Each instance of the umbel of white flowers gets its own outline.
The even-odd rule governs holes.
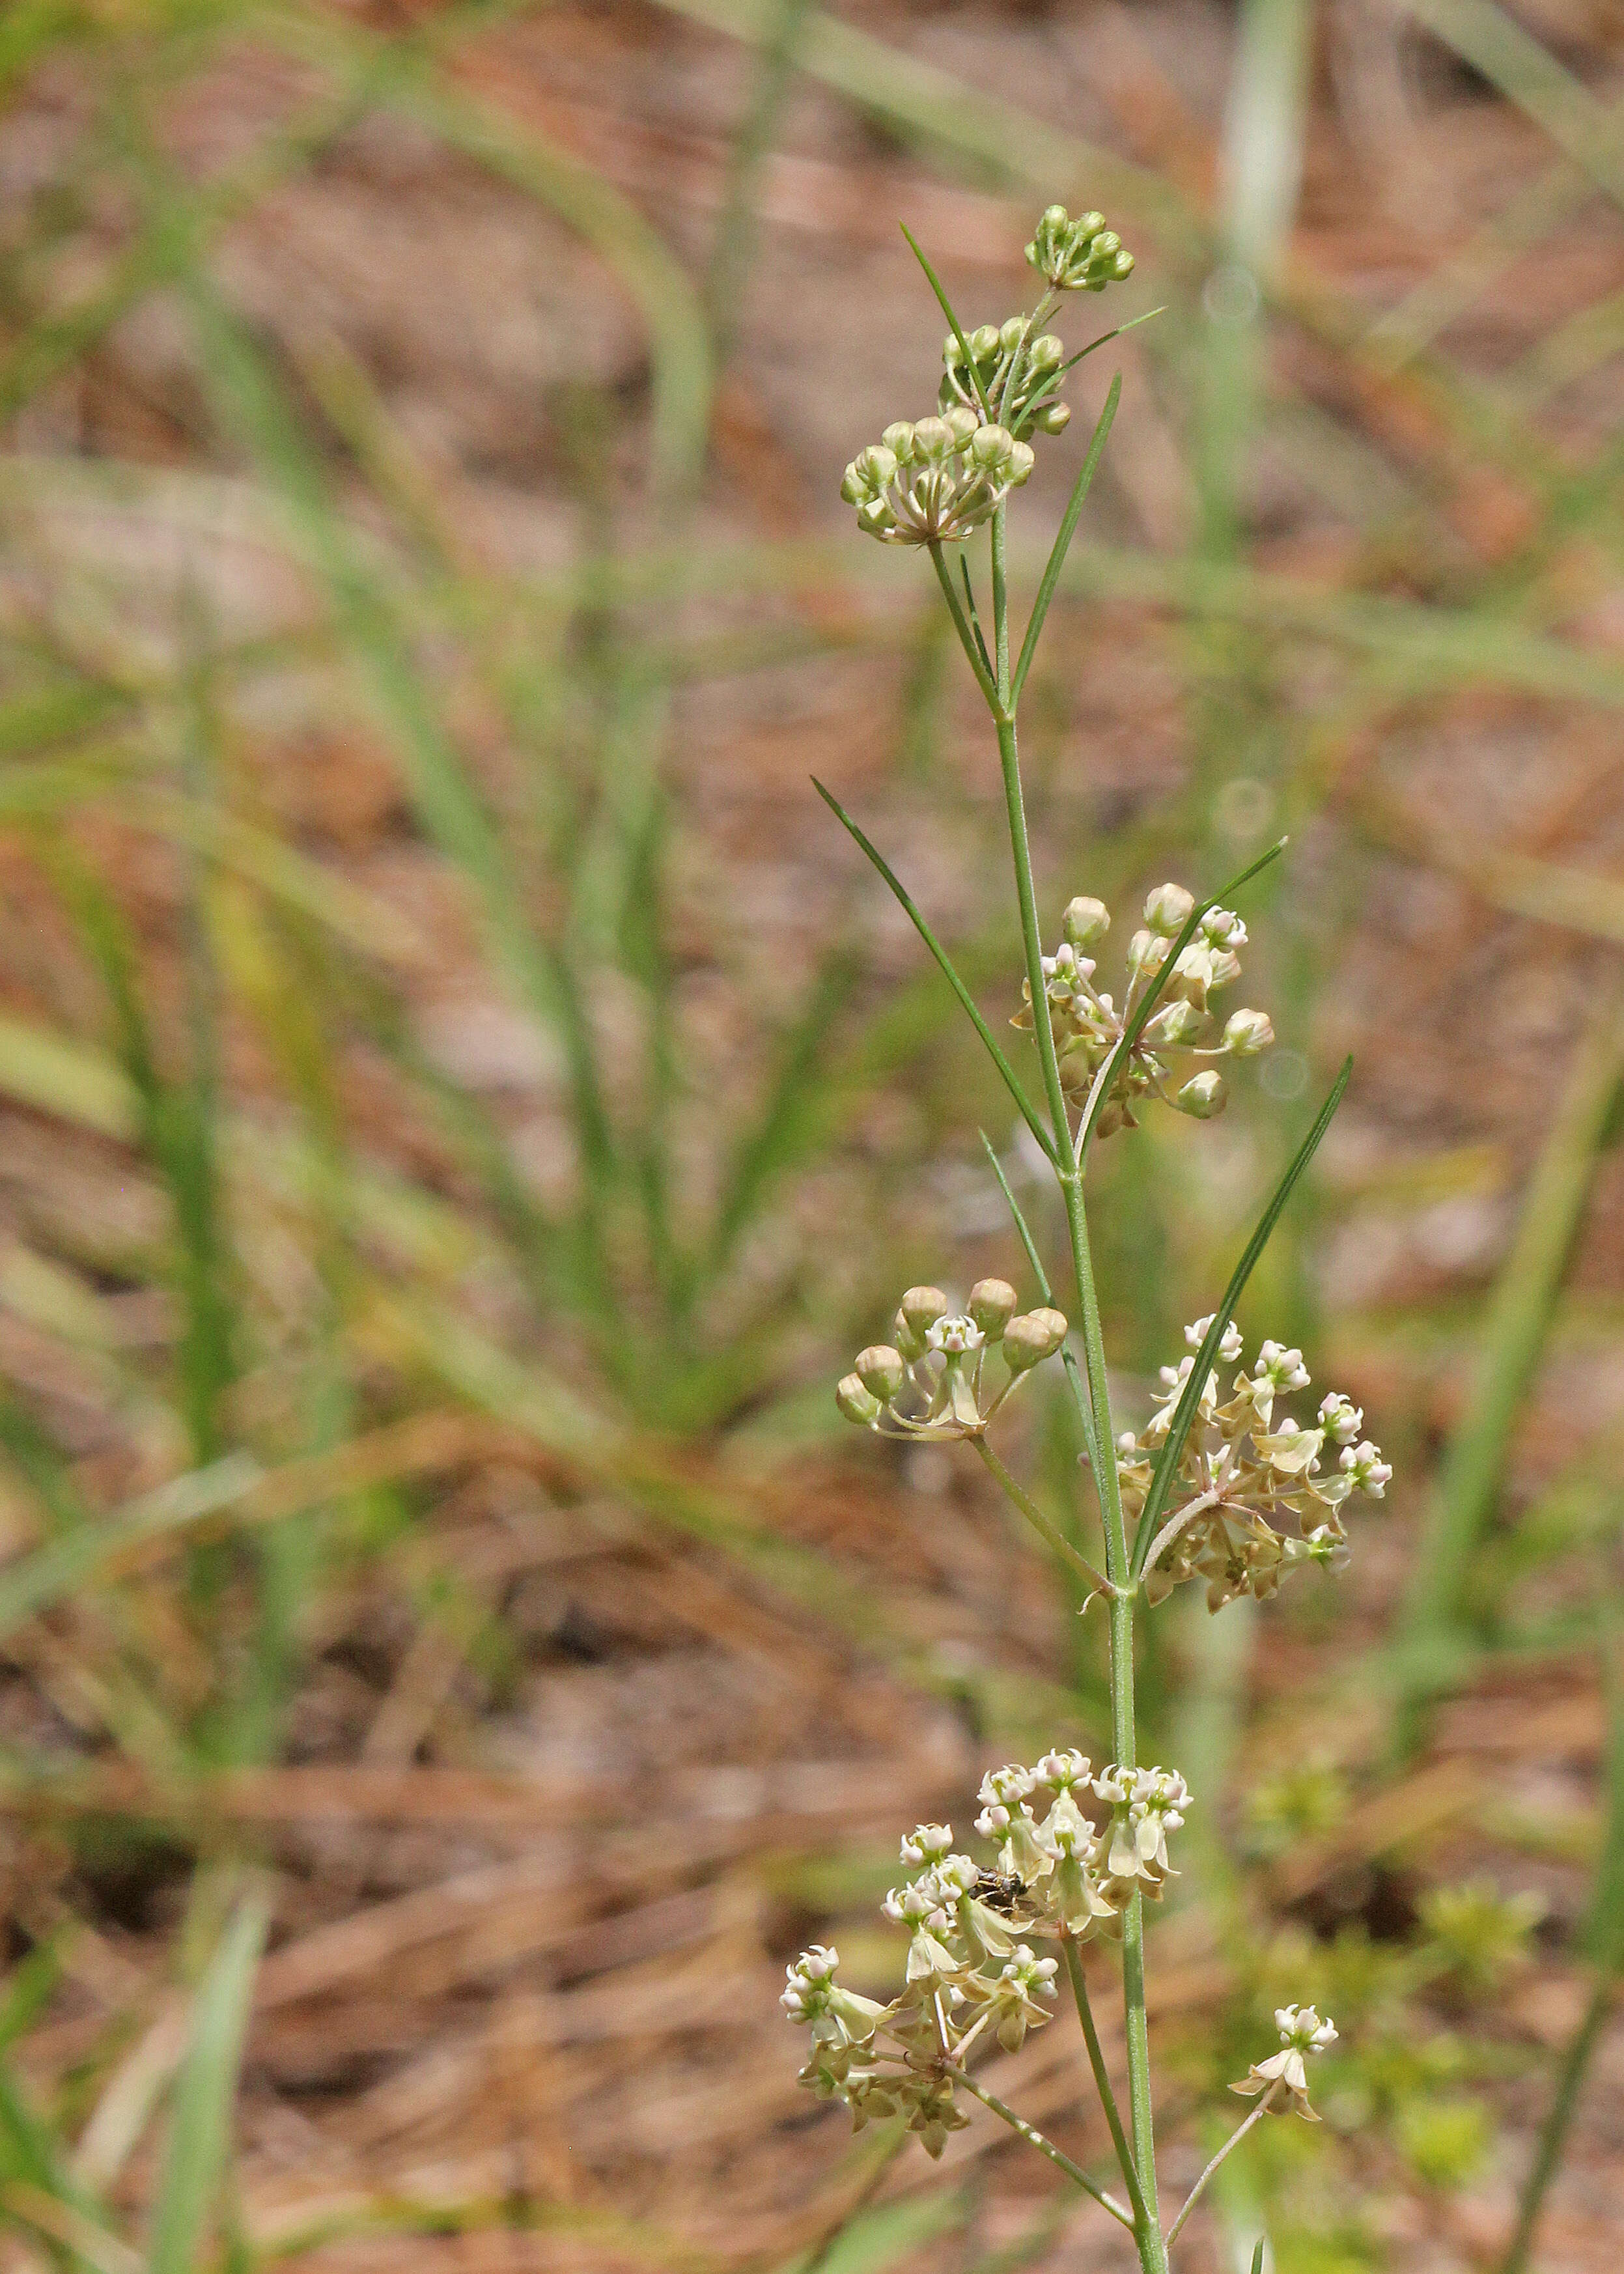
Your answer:
[[[859,1353],[853,1370],[837,1385],[836,1402],[847,1419],[889,1435],[943,1439],[978,1437],[1024,1376],[1061,1348],[1068,1328],[1064,1315],[1048,1306],[1018,1314],[1016,1290],[1000,1278],[985,1278],[972,1287],[963,1313],[955,1313],[944,1291],[929,1285],[906,1291],[893,1322],[893,1344],[870,1346]]]
[[[983,1776],[975,1829],[996,1853],[990,1868],[954,1849],[951,1826],[921,1825],[901,1841],[900,1861],[911,1876],[885,1897],[882,1915],[908,1933],[904,1988],[886,2005],[847,1991],[836,1981],[837,1952],[815,1945],[789,1967],[781,2002],[787,2017],[811,2029],[811,2050],[800,2082],[821,2097],[842,2100],[856,2126],[901,2112],[933,2157],[966,2119],[954,2103],[954,2072],[988,2031],[1009,2052],[1019,2050],[1027,2031],[1049,2021],[1059,1962],[1034,1946],[1120,1930],[1121,1914],[1134,1889],[1157,1901],[1171,1871],[1167,1842],[1182,1826],[1190,1796],[1182,1776],[1163,1768],[1099,1768],[1075,1750],[1055,1750],[1029,1767],[1009,1764]],[[1088,1798],[1104,1805],[1101,1822],[1084,1809]],[[1031,1803],[1041,1792],[1049,1800],[1041,1816]]]
[[[1261,1599],[1274,1593],[1287,1572],[1307,1562],[1341,1570],[1350,1558],[1342,1511],[1354,1493],[1380,1499],[1393,1473],[1375,1443],[1360,1436],[1364,1413],[1339,1391],[1323,1397],[1313,1427],[1275,1412],[1277,1397],[1310,1387],[1310,1376],[1299,1350],[1265,1340],[1251,1370],[1235,1374],[1230,1400],[1221,1404],[1217,1374],[1209,1372],[1180,1455],[1166,1521],[1150,1547],[1142,1584],[1147,1601],[1155,1605],[1186,1578],[1204,1577],[1210,1611],[1244,1593]],[[1164,1397],[1141,1434],[1124,1433],[1116,1442],[1117,1472],[1124,1511],[1132,1518],[1140,1514],[1150,1492],[1160,1452],[1195,1362],[1193,1355],[1160,1371]],[[1222,1360],[1233,1365],[1244,1355],[1241,1330],[1231,1321],[1217,1347]],[[1190,1352],[1198,1352],[1214,1321],[1208,1316],[1185,1328]],[[1335,1452],[1335,1467],[1321,1471],[1327,1449]]]
[[[1235,912],[1215,907],[1207,911],[1166,977],[1160,1002],[1116,1073],[1094,1128],[1100,1138],[1137,1123],[1135,1108],[1153,1097],[1198,1120],[1214,1118],[1228,1102],[1222,1073],[1211,1063],[1178,1079],[1174,1067],[1179,1058],[1212,1061],[1257,1056],[1272,1046],[1275,1034],[1265,1012],[1237,1009],[1220,1025],[1210,999],[1237,979],[1247,927]],[[1153,890],[1144,904],[1144,924],[1128,941],[1122,1000],[1095,983],[1098,964],[1094,954],[1110,928],[1110,914],[1098,899],[1079,895],[1065,908],[1056,952],[1041,959],[1045,989],[1063,1088],[1074,1097],[1087,1097],[1147,991],[1162,975],[1174,940],[1194,911],[1194,898],[1183,887],[1169,882]],[[1011,1023],[1029,1032],[1034,1023],[1030,983],[1023,983],[1023,1005]]]

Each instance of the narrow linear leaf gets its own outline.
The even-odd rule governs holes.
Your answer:
[[[1285,1206],[1329,1126],[1351,1077],[1352,1058],[1345,1061],[1312,1126],[1260,1216],[1204,1338],[1174,1414],[1169,1433],[1162,1451],[1135,1538],[1131,1569],[1135,1578],[1142,1575],[1145,1556],[1156,1534],[1206,1380],[1216,1359],[1218,1348],[1241,1296]]]
[[[990,404],[959,318],[929,260],[906,224],[899,224],[905,237],[927,278],[949,323],[964,358],[965,369],[970,377],[987,418],[991,420]]]
[[[1101,456],[1120,400],[1122,382],[1120,373],[1114,376],[1088,448],[1075,481],[1035,598],[1011,683],[1011,707],[1017,702],[1036,651],[1038,641],[1090,487]]]
[[[177,2078],[165,2165],[154,2219],[147,2274],[195,2274],[229,2154],[231,2122],[250,2001],[268,1922],[268,1907],[262,1894],[245,1895],[233,1914],[195,1996],[188,2047]]]
[[[914,925],[971,1020],[1018,1109],[1048,1159],[1055,1161],[1054,1141],[1038,1118],[1007,1059],[956,969],[901,883],[883,858],[832,794],[814,776],[813,787],[876,868]]]

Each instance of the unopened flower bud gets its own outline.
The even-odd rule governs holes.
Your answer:
[[[1104,937],[1109,928],[1110,915],[1103,903],[1094,898],[1079,895],[1068,903],[1062,920],[1063,937],[1071,946],[1082,948],[1093,945]]]
[[[1170,937],[1178,932],[1192,915],[1194,906],[1193,897],[1188,891],[1174,883],[1167,883],[1156,887],[1147,898],[1144,911],[1145,922],[1154,930]]]
[[[854,1366],[855,1374],[867,1389],[883,1404],[890,1404],[901,1390],[906,1376],[906,1367],[901,1353],[889,1345],[869,1346],[860,1353]]]
[[[981,471],[996,478],[1002,475],[1009,466],[1017,446],[1006,429],[997,425],[981,425],[975,429],[970,440],[969,448],[972,461]]]
[[[1239,1057],[1249,1057],[1259,1054],[1273,1046],[1275,1037],[1271,1020],[1266,1013],[1252,1009],[1242,1009],[1232,1013],[1225,1026],[1222,1041],[1224,1049]]]
[[[1013,316],[1004,320],[999,331],[1000,346],[1006,352],[1013,352],[1020,344],[1026,331],[1026,320],[1019,316]]]
[[[846,468],[839,493],[846,502],[854,505],[868,503],[876,499],[897,470],[897,459],[894,453],[882,445],[869,445]]]
[[[1222,1076],[1216,1070],[1207,1069],[1194,1076],[1179,1089],[1173,1101],[1177,1110],[1197,1119],[1210,1119],[1222,1112],[1227,1101],[1227,1090]]]
[[[992,360],[999,351],[1001,343],[998,327],[990,322],[978,327],[968,335],[968,343],[973,355],[978,362],[988,362]]]
[[[945,1315],[950,1309],[949,1298],[938,1288],[928,1284],[907,1288],[900,1299],[899,1314],[915,1334],[922,1337],[936,1321]]]
[[[953,455],[958,446],[954,430],[943,417],[929,416],[916,422],[914,427],[913,446],[914,456],[927,464],[942,463]]]
[[[1147,1045],[1152,1049],[1182,1043],[1204,1025],[1204,1014],[1184,998],[1176,998],[1157,1011],[1141,1031]]]
[[[1067,1320],[1056,1309],[1041,1307],[1011,1319],[1004,1330],[1002,1345],[1004,1356],[1012,1372],[1023,1372],[1048,1359],[1060,1349],[1067,1330]]]
[[[1064,402],[1054,402],[1045,406],[1036,416],[1033,423],[1037,429],[1051,435],[1057,435],[1069,425],[1071,415],[1071,406]]]
[[[967,1314],[990,1341],[999,1339],[1016,1310],[1018,1299],[1015,1288],[1000,1279],[989,1277],[979,1281],[971,1288],[966,1305]]]
[[[906,465],[914,460],[915,431],[912,422],[899,421],[888,425],[883,431],[881,438],[882,445],[893,455],[898,463]]]
[[[1064,359],[1064,344],[1056,335],[1042,335],[1030,343],[1028,360],[1033,371],[1045,373],[1055,369]]]
[[[840,1380],[835,1393],[837,1405],[845,1418],[854,1423],[867,1426],[876,1421],[883,1410],[881,1401],[872,1394],[857,1374],[853,1373]]]
[[[1166,937],[1148,930],[1140,930],[1133,934],[1129,944],[1127,957],[1129,969],[1135,976],[1155,974],[1166,960],[1170,944]]]
[[[956,448],[963,449],[981,427],[975,412],[964,405],[952,405],[941,414],[942,422],[950,431]]]

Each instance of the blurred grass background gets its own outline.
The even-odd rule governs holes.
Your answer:
[[[834,493],[854,448],[930,399],[941,322],[895,229],[906,218],[973,322],[1022,305],[1021,245],[1042,204],[1101,205],[1139,256],[1121,312],[1164,312],[1084,368],[1083,410],[1124,371],[1123,409],[1026,701],[1034,830],[1048,900],[1215,881],[1284,830],[1291,853],[1254,892],[1248,983],[1282,1038],[1225,1119],[1107,1147],[1094,1211],[1125,1410],[1204,1310],[1344,1050],[1355,1088],[1243,1308],[1359,1401],[1400,1472],[1348,1575],[1267,1606],[1161,1613],[1143,1673],[1151,1736],[1196,1788],[1179,1891],[1151,1946],[1172,2179],[1193,2178],[1276,2001],[1316,1997],[1342,2028],[1320,2132],[1267,2125],[1187,2235],[1192,2269],[1245,2265],[1261,2228],[1282,2274],[1456,2267],[1614,2268],[1624,2237],[1624,2038],[1612,2019],[1624,1909],[1624,1741],[1608,1737],[1624,1405],[1620,1065],[1624,20],[1608,0],[1047,0],[823,11],[805,0],[592,5],[11,0],[0,33],[0,1748],[8,1969],[0,1995],[0,2252],[19,2270],[819,2268],[1116,2267],[1116,2234],[976,2126],[936,2172],[798,2095],[776,1969],[813,1932],[878,1988],[897,1958],[874,1923],[899,1827],[965,1808],[988,1762],[1104,1735],[1102,1642],[1071,1589],[954,1462],[848,1441],[829,1388],[909,1280],[1021,1273],[980,1129],[1025,1201],[1034,1166],[946,990],[806,779],[825,779],[899,870],[997,1025],[1019,998],[995,770],[927,578],[855,534]],[[1081,2154],[1099,2150],[1060,2029],[1002,2064],[998,2090]],[[1068,1408],[1032,1402],[1021,1452],[1054,1507],[1076,1497]],[[1058,446],[1019,502],[1015,568],[1031,584],[1068,474]]]

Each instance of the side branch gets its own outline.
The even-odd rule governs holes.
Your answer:
[[[1116,2198],[1097,2185],[1082,2168],[1016,2113],[1006,2103],[978,2083],[968,2072],[950,2062],[943,2062],[944,2072],[983,2103],[1027,2142],[1055,2164],[1124,2227],[1135,2231],[1133,2214]]]
[[[1281,2087],[1277,2082],[1270,2088],[1227,2142],[1215,2154],[1199,2177],[1168,2232],[1166,2240],[1169,2247],[1182,2230],[1197,2202],[1212,2178],[1227,2157],[1270,2109]]]

